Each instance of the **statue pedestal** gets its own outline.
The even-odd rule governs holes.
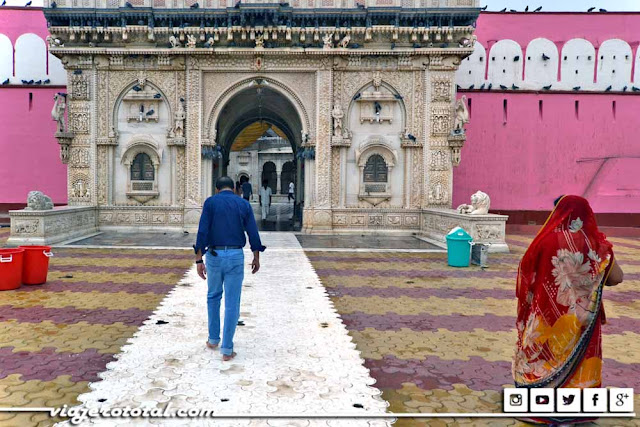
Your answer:
[[[13,210],[9,211],[11,223],[11,234],[7,242],[9,246],[30,245],[49,245],[90,235],[98,232],[97,225],[97,215],[95,207],[77,206],[63,206],[47,210]]]
[[[69,148],[72,142],[75,135],[69,132],[55,132],[55,138],[57,139],[60,146],[60,158],[63,164],[68,164],[69,160]]]
[[[483,215],[476,215],[462,214],[452,209],[428,208],[422,210],[422,235],[437,242],[446,245],[446,235],[454,228],[458,226],[461,227],[471,235],[474,243],[485,244],[489,244],[489,253],[509,253],[509,248],[505,240],[505,229],[508,216],[491,214]]]

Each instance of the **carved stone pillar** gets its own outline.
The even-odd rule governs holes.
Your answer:
[[[314,230],[327,230],[331,229],[332,220],[331,219],[331,145],[332,123],[331,113],[332,105],[332,71],[326,67],[324,67],[316,73],[317,83],[317,114],[315,148],[315,196],[313,202],[313,215],[312,226]]]
[[[427,134],[429,142],[423,153],[426,178],[425,196],[426,206],[450,208],[452,203],[452,181],[453,177],[451,161],[451,150],[448,139],[453,126],[453,106],[455,99],[455,86],[454,79],[457,66],[452,59],[437,57],[431,60],[427,77],[427,99],[429,107],[427,111],[429,115],[427,123],[429,130]]]
[[[186,77],[186,124],[185,128],[186,138],[185,158],[186,162],[185,187],[185,198],[184,203],[185,207],[184,224],[185,228],[193,228],[198,226],[202,203],[202,196],[200,188],[201,170],[201,143],[200,145],[201,131],[200,127],[201,119],[201,73],[197,58],[189,57],[187,62]]]

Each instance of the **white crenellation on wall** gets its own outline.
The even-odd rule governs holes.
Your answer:
[[[505,39],[499,41],[491,48],[488,59],[489,63],[488,75],[488,79],[497,89],[501,85],[511,88],[514,84],[519,86],[522,80],[523,64],[524,60],[522,50],[519,44],[512,40]]]
[[[19,36],[15,43],[15,83],[20,84],[22,80],[29,81],[33,80],[36,81],[46,79],[46,63],[47,53],[45,43],[37,34],[27,33]]]
[[[632,86],[640,87],[640,49],[635,56],[635,72],[632,80],[634,56],[631,46],[625,40],[613,39],[604,41],[596,48],[588,40],[577,38],[559,44],[544,38],[538,38],[531,41],[524,51],[517,42],[507,39],[498,41],[490,47],[488,55],[485,46],[476,41],[474,53],[463,60],[456,74],[456,82],[463,89],[479,89],[484,84],[485,90],[491,85],[493,90],[500,90],[500,84],[513,91],[512,85],[516,85],[519,90],[554,90],[571,91],[578,87],[580,91],[604,91],[611,85],[611,91],[632,91]],[[513,60],[519,56],[519,60]]]
[[[8,78],[10,79],[10,83],[14,81],[13,76],[13,47],[11,42],[9,38],[4,34],[0,34],[0,83],[3,82]]]
[[[621,87],[629,84],[631,77],[632,64],[633,60],[632,49],[628,43],[619,39],[611,39],[603,42],[598,51],[597,80],[597,87],[602,90],[609,86],[616,87]]]
[[[45,41],[38,35],[31,33],[26,33],[19,36],[14,45],[6,35],[0,33],[0,83],[5,82],[8,77],[10,85],[22,85],[23,80],[27,82],[33,81],[34,86],[39,80],[42,85],[66,85],[66,75],[60,59],[48,53]],[[48,78],[49,82],[45,82]]]
[[[525,81],[530,84],[534,84],[541,87],[553,84],[558,80],[558,61],[559,57],[556,45],[548,39],[539,38],[531,41],[526,49],[525,68]]]
[[[466,89],[472,85],[476,88],[479,88],[485,81],[486,59],[486,51],[484,46],[480,43],[476,42],[473,54],[463,60],[456,74],[456,78],[457,84]]]

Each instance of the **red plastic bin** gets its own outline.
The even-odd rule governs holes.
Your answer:
[[[21,284],[23,264],[24,249],[20,248],[13,248],[11,249],[0,249],[0,290],[11,290],[19,288]]]
[[[53,256],[50,246],[20,246],[19,248],[24,250],[24,257],[22,273],[22,283],[26,285],[37,285],[46,283],[49,263],[49,258]]]

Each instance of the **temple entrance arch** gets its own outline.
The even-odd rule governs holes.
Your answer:
[[[294,93],[281,83],[269,78],[245,79],[232,86],[219,97],[208,118],[211,128],[211,133],[215,138],[210,177],[213,189],[217,178],[224,176],[239,177],[241,172],[248,177],[253,189],[255,204],[262,181],[266,179],[273,192],[273,201],[277,216],[272,214],[269,218],[275,217],[278,224],[263,225],[266,229],[299,230],[302,224],[302,208],[304,201],[304,162],[301,146],[308,127],[309,120],[304,109],[299,103]],[[279,207],[286,201],[287,191],[280,191],[293,181],[297,191],[296,204]],[[282,182],[283,172],[286,184]]]

